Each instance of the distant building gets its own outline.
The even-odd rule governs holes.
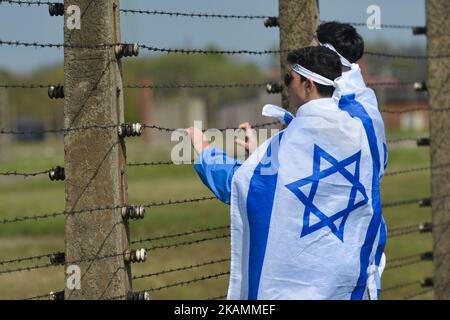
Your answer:
[[[423,130],[428,128],[429,124],[428,111],[428,98],[426,92],[416,92],[412,85],[374,86],[370,86],[370,83],[382,83],[399,82],[400,79],[390,76],[374,76],[369,74],[367,70],[367,62],[363,58],[359,63],[366,83],[370,87],[375,90],[377,97],[380,109],[390,110],[396,112],[383,112],[383,116],[385,123],[386,129],[417,130]],[[396,111],[409,110],[411,109],[425,109],[420,111],[401,113]]]

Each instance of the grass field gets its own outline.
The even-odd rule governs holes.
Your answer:
[[[211,194],[200,182],[191,166],[134,167],[128,168],[128,194],[130,203],[148,203],[153,201],[196,197]],[[217,200],[199,203],[152,208],[148,211],[145,219],[131,224],[131,239],[136,239],[186,231],[203,227],[229,225],[228,207]],[[64,210],[64,182],[51,182],[46,176],[32,178],[0,177],[0,219]],[[43,254],[64,249],[64,217],[0,225],[0,261],[17,257]],[[64,285],[64,271],[62,267],[57,267],[12,273],[1,273],[7,269],[49,262],[45,260],[27,263],[0,265],[0,294],[0,299],[24,298],[61,290]],[[196,264],[229,256],[229,239],[222,239],[185,247],[152,251],[146,263],[131,266],[133,275],[147,274],[161,270]],[[63,144],[57,140],[51,140],[41,144],[15,144],[8,147],[6,162],[0,164],[0,172],[15,170],[25,172],[45,170],[57,165],[63,165]],[[430,194],[430,172],[423,172],[385,177],[382,184],[382,202],[426,197]],[[221,278],[197,282],[189,286],[175,287],[154,292],[152,299],[202,299],[226,294],[228,277]],[[138,290],[162,286],[172,283],[221,272],[228,270],[229,264],[225,262],[188,271],[175,272],[133,281],[133,289]],[[386,251],[389,266],[389,259],[417,253],[432,249],[432,239],[430,234],[413,234],[389,239]],[[388,171],[429,165],[429,148],[417,148],[405,146],[391,147]],[[384,215],[389,229],[430,221],[430,209],[416,206],[403,206],[384,209]],[[432,276],[432,265],[429,261],[399,269],[387,270],[383,276],[383,288]],[[167,160],[169,155],[157,150],[146,149],[136,140],[129,139],[127,143],[129,161]],[[419,284],[407,287],[382,293],[382,299],[399,299],[422,290]],[[180,238],[171,242],[177,242],[222,234],[218,232]],[[418,297],[422,299],[432,299],[432,292]],[[170,239],[150,244],[171,243]]]

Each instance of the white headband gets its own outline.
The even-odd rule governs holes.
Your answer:
[[[340,57],[341,63],[343,66],[350,67],[350,69],[352,64],[336,50],[333,45],[329,44],[330,43],[325,43],[323,44],[319,42],[319,45],[327,48],[333,51]]]
[[[319,84],[327,86],[331,86],[335,87],[335,83],[331,80],[311,71],[303,67],[298,64],[294,64],[292,67],[292,70],[297,73]]]

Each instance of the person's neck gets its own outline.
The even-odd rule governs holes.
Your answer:
[[[316,94],[316,96],[315,94],[313,98],[311,95],[311,98],[307,100],[305,100],[305,102],[299,106],[295,112],[297,113],[298,111],[302,106],[307,104],[315,100],[322,99],[326,99],[328,98],[329,99],[333,97],[323,96],[322,96],[318,94]]]

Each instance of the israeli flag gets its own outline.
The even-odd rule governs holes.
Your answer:
[[[361,118],[368,137],[375,163],[379,168],[379,176],[380,184],[387,168],[388,158],[388,151],[386,139],[384,122],[381,114],[379,111],[377,99],[373,90],[366,87],[358,64],[351,64],[350,70],[342,73],[342,76],[335,81],[337,89],[334,94],[335,98],[339,99],[339,106],[344,110],[348,111],[356,116],[354,112],[350,111],[353,105],[357,105],[360,111],[362,110]],[[381,276],[386,264],[386,258],[384,253],[384,249],[386,244],[387,230],[383,217],[377,237],[377,245],[374,265],[369,266],[369,272],[368,289],[372,297],[380,298],[381,282]]]
[[[379,295],[379,281],[382,270],[385,235],[381,210],[380,180],[384,172],[383,159],[383,141],[378,141],[381,128],[376,119],[374,110],[367,110],[365,100],[363,105],[359,99],[367,90],[346,92],[351,88],[343,81],[334,97],[314,100],[302,105],[295,116],[283,113],[274,106],[265,107],[265,115],[273,115],[288,124],[287,128],[265,142],[242,164],[229,157],[221,150],[214,148],[208,149],[201,154],[195,165],[196,170],[203,181],[219,199],[231,205],[231,266],[228,299],[377,299]]]

